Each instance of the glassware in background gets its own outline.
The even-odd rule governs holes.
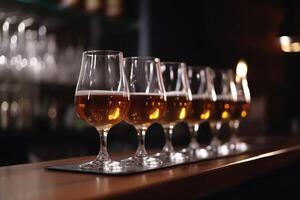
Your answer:
[[[187,74],[186,64],[179,62],[161,62],[161,68],[164,84],[166,90],[167,102],[166,110],[163,116],[160,121],[164,129],[165,135],[165,144],[162,151],[156,155],[165,162],[183,162],[189,158],[188,156],[180,152],[176,152],[172,144],[172,137],[174,126],[179,122],[185,120],[188,115],[191,104],[192,95],[189,86]]]
[[[149,156],[145,148],[145,137],[147,129],[152,123],[160,120],[163,116],[166,106],[166,95],[160,67],[160,61],[158,58],[148,57],[129,57],[124,59],[124,65],[129,87],[130,95],[130,107],[126,121],[133,125],[137,129],[138,141],[138,147],[134,156],[122,160],[123,165],[150,168],[157,167],[162,165],[162,161],[155,157]]]
[[[47,91],[58,85],[68,89],[77,82],[76,78],[79,73],[79,66],[82,49],[81,45],[69,45],[59,46],[55,35],[48,32],[47,24],[40,18],[34,15],[25,15],[20,12],[0,12],[0,24],[1,28],[0,33],[0,92],[1,92],[0,107],[1,112],[0,125],[0,130],[6,130],[11,128],[20,130],[25,129],[31,129],[39,124],[34,124],[36,119],[48,118],[48,122],[59,119],[52,119],[47,113],[51,112],[53,102],[47,97],[45,98],[43,87],[47,86]],[[46,115],[42,114],[42,110],[47,110]],[[54,98],[55,102],[59,100]]]
[[[222,125],[222,123],[227,122],[230,120],[234,111],[234,105],[237,101],[236,88],[234,82],[233,70],[214,70],[210,69],[213,85],[213,90],[215,94],[216,98],[214,101],[214,108],[211,117],[209,121],[213,136],[211,143],[208,148],[214,155],[229,155],[229,145],[222,145],[222,142],[218,139]]]
[[[190,137],[191,139],[188,147],[182,151],[191,155],[191,156],[202,157],[204,158],[208,156],[208,153],[205,147],[200,147],[197,139],[197,135],[199,127],[199,124],[210,119],[213,111],[213,102],[216,97],[213,88],[209,71],[211,69],[207,67],[189,66],[188,69],[188,75],[189,83],[192,95],[192,104],[187,121],[189,127],[190,133]]]
[[[119,162],[110,160],[107,150],[107,138],[108,132],[112,126],[121,121],[126,117],[129,106],[129,95],[127,81],[123,69],[123,52],[99,50],[100,51],[87,51],[83,53],[82,59],[81,68],[76,89],[75,98],[76,111],[80,118],[90,125],[96,128],[100,137],[100,150],[95,160],[86,163],[80,164],[80,168],[89,169],[100,169],[112,171],[119,171],[123,169]]]
[[[229,122],[229,126],[231,129],[232,136],[231,137],[229,143],[230,150],[234,152],[244,151],[248,149],[248,145],[244,142],[240,141],[238,137],[238,130],[240,125],[240,121],[244,119],[248,116],[250,108],[251,98],[250,91],[248,86],[247,75],[247,66],[245,62],[244,61],[240,61],[237,66],[236,71],[236,73],[234,79],[236,88],[237,96],[237,100],[235,104],[234,105],[234,111],[231,118]]]

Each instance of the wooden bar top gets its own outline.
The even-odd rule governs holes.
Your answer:
[[[214,192],[220,191],[237,185],[258,177],[262,175],[287,166],[296,162],[300,161],[300,138],[290,138],[288,139],[278,139],[274,140],[274,146],[258,152],[253,152],[235,156],[213,160],[202,161],[197,163],[178,166],[170,168],[127,176],[107,176],[101,175],[54,171],[49,171],[44,168],[46,166],[80,162],[90,159],[92,157],[84,157],[53,161],[4,167],[0,167],[0,199],[6,200],[15,199],[31,200],[36,199],[143,199],[194,199],[208,195]]]

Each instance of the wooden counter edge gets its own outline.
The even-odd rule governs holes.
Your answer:
[[[194,175],[180,179],[153,185],[142,189],[132,190],[131,192],[124,194],[125,193],[111,195],[106,199],[146,199],[170,199],[174,200],[179,199],[195,199],[203,197],[213,193],[221,191],[238,185],[262,176],[268,173],[270,173],[278,169],[283,168],[300,160],[300,145],[290,147],[281,149],[258,155],[239,161],[238,161]]]

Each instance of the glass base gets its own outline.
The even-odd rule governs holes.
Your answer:
[[[88,162],[79,164],[79,168],[84,169],[88,169],[95,170],[99,169],[110,172],[119,172],[123,170],[124,170],[124,168],[121,164],[120,162],[109,160],[95,160]]]
[[[233,144],[233,142],[229,144],[230,151],[235,153],[236,152],[243,152],[248,150],[249,148],[248,144],[244,142],[236,141],[238,142],[234,142]]]
[[[208,151],[210,155],[214,156],[218,156],[219,154],[219,147],[214,145],[208,145],[206,148],[207,152]]]
[[[231,145],[230,145],[227,143],[224,144],[219,146],[211,145],[207,146],[206,150],[213,156],[226,156],[230,154],[231,153],[235,153],[236,151],[232,149]]]
[[[189,160],[189,156],[183,153],[179,152],[167,152],[161,151],[163,152],[160,152],[156,154],[155,153],[155,157],[157,157],[165,163],[178,164],[183,163]]]
[[[199,159],[204,159],[210,157],[211,153],[205,148],[195,148],[187,147],[189,148],[182,149],[181,152],[190,156],[191,157],[193,157]]]
[[[225,156],[230,154],[231,153],[230,146],[228,143],[226,143],[224,144],[220,146],[219,146],[217,151],[218,155]]]
[[[134,156],[121,160],[121,165],[123,165],[127,168],[134,168],[138,167],[150,169],[159,167],[163,165],[163,161],[158,158],[150,156]]]
[[[225,154],[226,148],[227,150],[226,146],[222,147],[223,146],[220,140],[215,136],[215,138],[214,136],[210,144],[210,145],[207,146],[206,149],[209,153],[213,155],[213,156],[224,155],[222,152],[222,150]],[[228,148],[229,150],[229,147]]]

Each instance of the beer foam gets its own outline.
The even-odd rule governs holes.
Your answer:
[[[205,94],[198,94],[196,95],[192,95],[192,98],[195,99],[213,99],[212,96]],[[225,96],[221,95],[217,95],[216,99],[219,100],[229,100],[233,99],[231,97],[227,95]]]
[[[207,99],[211,98],[209,95],[205,94],[198,94],[196,95],[192,95],[192,99]]]
[[[251,101],[246,101],[248,100],[244,97],[238,97],[237,100],[237,102],[249,102]]]
[[[131,92],[130,95],[143,96],[163,96],[163,94],[161,93],[152,93],[138,92]]]
[[[123,95],[126,93],[122,91],[114,91],[98,90],[80,90],[75,92],[75,96],[79,96],[94,95]]]
[[[170,92],[166,92],[166,95],[169,96],[187,96],[188,94],[184,92],[178,91],[172,91]]]
[[[217,100],[224,100],[228,101],[229,99],[229,101],[233,99],[232,98],[230,95],[217,95]]]

